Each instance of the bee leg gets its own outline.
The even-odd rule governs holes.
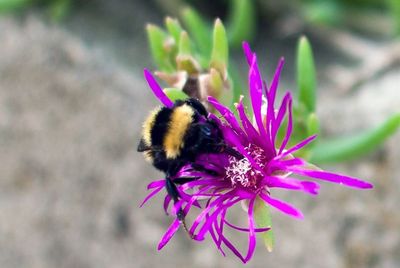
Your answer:
[[[180,196],[176,186],[169,175],[166,178],[166,188],[167,192],[171,197],[173,200],[175,205],[178,201]],[[176,213],[177,218],[180,222],[185,230],[190,236],[192,238],[193,238],[188,229],[185,222],[185,214],[182,208],[180,207]]]
[[[175,203],[178,202],[180,196],[176,186],[172,180],[168,175],[166,178],[166,188],[168,195],[172,198]]]

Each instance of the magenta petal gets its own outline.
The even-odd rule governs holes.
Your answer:
[[[249,44],[247,42],[243,42],[242,45],[243,50],[246,57],[247,62],[249,66],[250,66],[253,60],[253,57],[254,55],[250,48]]]
[[[211,96],[209,96],[208,99],[209,103],[213,105],[216,110],[221,114],[232,127],[240,136],[244,136],[245,135],[238,122],[234,114],[226,107],[220,103],[214,98]]]
[[[166,195],[164,200],[164,204],[163,207],[166,214],[167,215],[169,215],[168,210],[169,204],[170,206],[171,199],[170,195]]]
[[[251,82],[249,78],[249,83],[254,82],[257,84],[257,87],[262,88],[263,84],[262,77],[261,79],[261,74],[259,70],[257,62],[257,58],[256,54],[252,52],[248,43],[247,42],[243,42],[242,45],[244,53],[246,57],[247,62],[251,70],[252,67],[254,70],[254,80],[252,81]]]
[[[250,68],[249,73],[249,80],[250,96],[253,109],[254,115],[258,129],[259,129],[260,134],[268,140],[268,137],[264,127],[261,114],[262,100],[262,82],[257,67],[256,57],[254,57],[253,62]]]
[[[203,220],[208,214],[210,210],[217,206],[224,201],[225,196],[220,196],[222,197],[219,197],[210,203],[206,205],[206,206],[203,210],[197,217],[194,221],[190,229],[190,233],[192,233],[194,234],[197,228]],[[199,240],[203,240],[201,239],[199,238]]]
[[[254,208],[255,198],[254,198],[249,201],[248,211],[249,231],[249,242],[247,255],[245,258],[245,262],[249,261],[254,253],[255,248],[256,244],[255,226],[254,217]]]
[[[222,240],[221,236],[223,235],[224,225],[225,218],[227,211],[228,208],[226,208],[221,212],[220,216],[219,227],[217,220],[214,224],[216,230],[219,235],[218,242],[218,247],[221,248]]]
[[[356,178],[342,175],[324,171],[309,170],[298,168],[292,167],[290,167],[287,169],[297,174],[306,176],[322,180],[331,182],[336,183],[350,187],[364,189],[368,189],[373,188],[373,184],[360,180]]]
[[[221,237],[222,231],[223,233],[222,227],[223,227],[221,223],[221,229],[218,225],[218,221],[216,219],[212,224],[209,229],[209,232],[216,245],[218,250],[220,251],[223,256],[225,256],[225,253],[221,246],[222,241]],[[226,211],[225,209],[220,215],[221,219],[223,219]],[[207,219],[208,221],[209,217],[207,214]]]
[[[303,189],[312,195],[317,195],[320,188],[319,184],[314,182],[308,181],[301,181],[301,185],[303,186]]]
[[[172,224],[170,226],[160,241],[158,245],[158,250],[161,250],[169,241],[179,228],[180,224],[180,221],[176,218]],[[185,207],[183,211],[185,214],[186,215],[189,211],[193,203],[193,200],[190,201]],[[182,202],[176,202],[178,203],[174,205],[175,210],[177,210],[182,204]]]
[[[267,104],[268,102],[267,110],[266,127],[267,133],[271,134],[271,142],[274,146],[275,139],[274,132],[278,130],[274,130],[275,124],[275,104],[276,92],[278,87],[281,70],[282,70],[284,62],[283,58],[282,57],[277,68],[275,72],[269,92],[266,92],[267,98]]]
[[[192,181],[186,183],[182,185],[182,190],[187,190],[198,186],[202,186],[215,185],[215,186],[222,185],[227,185],[227,182],[223,181],[218,181],[214,178],[212,179],[204,179]]]
[[[148,195],[147,196],[142,202],[139,207],[141,207],[149,200],[154,196],[161,190],[165,187],[161,187],[159,188],[158,188],[154,190]]]
[[[173,107],[174,104],[168,97],[164,92],[162,88],[159,85],[149,70],[145,69],[144,70],[144,74],[146,81],[147,79],[148,84],[152,90],[154,94],[165,106],[169,108]]]
[[[225,138],[226,143],[234,147],[238,146],[242,146],[242,144],[239,135],[235,132],[233,131],[231,127],[227,126],[221,126],[221,128],[220,128],[223,134],[224,140]]]
[[[221,243],[224,243],[228,248],[230,250],[243,262],[245,262],[244,258],[242,255],[235,247],[223,234],[223,224],[225,217],[226,211],[228,208],[229,207],[225,207],[220,214],[221,219],[220,222],[220,228],[218,225],[218,221],[214,221],[213,225],[215,228],[218,235],[219,235],[218,240],[218,245],[217,243],[218,248],[222,251],[221,247]]]
[[[303,165],[307,163],[304,159],[300,158],[293,158],[291,159],[281,160],[281,163],[285,164],[286,166]]]
[[[275,120],[272,125],[271,133],[273,144],[275,144],[276,136],[279,129],[282,123],[284,117],[286,113],[286,110],[288,102],[292,99],[290,92],[286,93],[279,108],[278,113]]]
[[[179,187],[178,188],[179,195],[181,200],[186,202],[190,202],[190,201],[192,198],[192,196],[188,194],[187,194],[179,188],[183,187],[181,186]]]
[[[215,206],[215,210],[214,211],[207,219],[201,228],[196,236],[199,240],[205,239],[204,238],[205,234],[207,233],[211,225],[215,222],[217,218],[224,210],[226,208],[233,206],[233,205],[241,200],[241,198],[237,198],[230,201],[223,205],[219,206]]]
[[[268,174],[272,174],[276,171],[286,171],[288,166],[301,166],[306,164],[308,163],[304,160],[300,158],[296,158],[286,159],[280,157],[282,156],[279,155],[273,159],[268,163],[268,167],[267,172]]]
[[[182,200],[182,199],[178,201],[173,205],[173,212],[172,210],[173,214],[175,214],[176,215],[179,210],[182,206],[185,201],[186,200]]]
[[[293,124],[292,111],[292,101],[293,100],[289,99],[288,104],[288,120],[286,132],[285,136],[280,147],[279,153],[277,154],[281,154],[283,150],[284,150],[286,146],[289,141],[292,131]]]
[[[253,53],[253,57],[251,63],[250,65],[249,63],[250,68],[249,73],[249,84],[253,84],[256,88],[262,89],[263,87],[263,83],[260,71],[259,70],[257,59],[257,57],[255,53]],[[251,88],[250,89],[251,91]]]
[[[160,187],[165,186],[165,179],[160,180],[154,181],[148,184],[147,189],[151,189]]]
[[[170,226],[167,231],[162,238],[158,245],[158,250],[161,250],[169,241],[179,228],[180,224],[179,220],[177,219],[175,219],[173,223]]]
[[[217,248],[225,258],[226,255],[224,251],[221,246],[222,239],[220,239],[219,235],[218,238],[213,228],[210,228],[210,235],[212,238],[214,242],[217,247]],[[211,227],[216,227],[217,223],[213,223],[215,224]]]
[[[241,99],[239,103],[236,107],[240,117],[242,125],[247,134],[249,141],[257,144],[265,144],[264,139],[260,139],[260,135],[259,134],[250,121],[245,113],[243,103]]]
[[[283,167],[292,166],[301,165],[305,165],[307,162],[304,160],[300,158],[292,158],[294,159],[278,160],[274,160],[273,162],[271,161],[273,164],[274,165],[276,164],[283,168]]]
[[[231,223],[226,220],[224,220],[224,224],[225,223],[230,227],[236,230],[243,232],[249,232],[250,229],[249,228],[245,228],[239,227]],[[265,232],[271,229],[270,227],[266,227],[264,228],[255,228],[254,231],[257,232]]]
[[[319,186],[317,183],[308,181],[301,181],[297,179],[278,177],[267,177],[266,180],[267,186],[271,188],[277,187],[278,188],[282,188],[292,190],[299,190],[303,191],[312,195],[316,195],[318,194]]]
[[[264,193],[260,193],[260,197],[266,202],[272,206],[276,208],[282,212],[291,216],[295,218],[302,219],[304,218],[302,213],[297,209],[290,205],[284,202],[277,199],[272,198],[268,195]]]
[[[276,158],[280,159],[300,149],[305,146],[309,143],[313,141],[317,136],[318,135],[313,135],[300,142],[294,146],[278,155]]]
[[[284,62],[285,62],[283,56],[279,61],[278,66],[276,69],[273,79],[271,83],[270,89],[268,93],[268,99],[271,100],[272,108],[273,108],[277,90],[279,83],[281,72],[283,68]],[[273,109],[272,110],[273,112]]]
[[[221,234],[221,236],[223,243],[238,257],[243,263],[247,263],[246,262],[243,256],[242,255],[236,248],[225,236]]]

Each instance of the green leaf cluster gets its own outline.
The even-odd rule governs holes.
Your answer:
[[[207,91],[207,95],[212,95],[218,98],[226,104],[232,105],[232,88],[236,88],[229,75],[230,69],[228,69],[229,61],[229,48],[228,37],[223,23],[218,19],[215,20],[213,28],[210,30],[207,23],[201,18],[197,12],[189,8],[182,10],[182,19],[185,25],[188,29],[188,32],[182,27],[178,20],[167,17],[165,20],[165,30],[159,27],[151,24],[147,25],[147,32],[151,53],[157,66],[157,71],[164,79],[176,82],[177,78],[182,71],[186,73],[191,77],[199,77],[202,75],[207,75],[207,82],[204,87]]]
[[[178,20],[168,17],[165,20],[165,24],[166,30],[154,25],[149,24],[147,27],[147,32],[151,53],[159,71],[171,73],[181,70],[179,65],[180,61],[179,57],[184,57],[189,58],[194,62],[199,63],[200,67],[205,70],[211,68],[215,68],[221,73],[225,72],[228,65],[229,51],[228,40],[224,25],[218,18],[215,22],[211,32],[208,26],[194,9],[187,8],[182,11],[182,18],[184,23],[188,30],[188,32],[184,30]],[[190,72],[191,70],[183,69]]]

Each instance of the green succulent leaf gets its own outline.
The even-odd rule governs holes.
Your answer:
[[[231,4],[230,12],[228,20],[228,26],[229,40],[230,44],[234,47],[240,47],[243,40],[251,41],[253,39],[255,32],[255,24],[256,16],[254,10],[254,0],[233,0],[228,2]]]
[[[223,92],[223,88],[224,86],[222,78],[219,72],[213,68],[211,68],[209,74],[210,79],[209,84],[210,82],[210,87],[215,91],[213,92],[209,92],[210,94],[211,95],[217,98],[218,98],[221,93]]]
[[[228,45],[228,41],[225,29],[220,19],[217,19],[214,24],[213,37],[213,42],[210,66],[216,69],[220,72],[222,76],[226,76],[228,63],[229,51]]]
[[[255,201],[254,210],[254,216],[257,227],[260,228],[272,227],[272,220],[270,211],[268,206],[258,197],[257,197]],[[274,234],[272,229],[269,230],[261,233],[262,238],[265,246],[270,253],[273,249],[275,243]]]
[[[180,39],[178,53],[180,55],[191,55],[191,42],[187,33],[188,32],[182,31],[180,35]]]
[[[22,8],[33,3],[33,0],[0,0],[0,12],[9,12],[18,9]]]
[[[200,52],[203,57],[208,57],[211,51],[211,47],[210,32],[209,27],[206,22],[194,9],[188,7],[182,10],[182,19],[189,32],[196,44]]]
[[[163,90],[166,95],[174,102],[178,100],[184,100],[190,97],[183,92],[183,91],[176,88],[166,88]]]
[[[164,46],[165,42],[168,37],[167,33],[166,33],[160,28],[152,24],[148,24],[146,28],[151,52],[153,59],[158,67],[159,71],[172,72],[174,69],[170,59],[168,52]]]
[[[176,60],[177,68],[179,70],[183,70],[189,73],[190,74],[196,74],[200,71],[200,67],[198,62],[196,60],[191,54],[192,54],[191,42],[188,35],[185,31],[181,32],[179,47],[178,54],[175,60]]]
[[[304,36],[299,39],[297,50],[297,81],[299,92],[299,104],[305,106],[308,112],[314,112],[316,107],[316,73],[313,54],[311,46],[307,38]]]
[[[180,37],[183,30],[178,20],[170,17],[166,17],[165,19],[165,23],[167,30],[169,33],[174,39],[176,44],[179,44],[180,42]]]
[[[395,133],[400,126],[400,113],[399,113],[392,116],[380,125],[367,131],[350,136],[346,136],[327,141],[322,141],[316,144],[312,149],[311,162],[319,163],[328,162],[338,162],[347,160],[355,157],[364,155],[380,145],[383,142],[390,136]]]
[[[189,56],[178,56],[176,60],[177,62],[177,70],[180,71],[185,71],[190,75],[194,75],[199,73],[199,66],[197,62],[195,61],[193,57]]]
[[[316,135],[314,134],[319,134],[319,127],[320,127],[318,118],[316,114],[315,113],[311,113],[308,115],[307,122],[307,136]]]

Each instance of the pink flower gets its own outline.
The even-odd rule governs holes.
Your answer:
[[[194,240],[201,241],[209,234],[221,253],[225,255],[223,246],[229,249],[245,263],[250,260],[254,252],[256,244],[256,233],[269,231],[270,227],[256,228],[254,213],[254,207],[256,200],[262,200],[266,204],[294,218],[303,218],[303,214],[293,206],[272,196],[271,192],[275,189],[284,189],[294,191],[300,191],[312,195],[317,195],[320,186],[317,182],[293,177],[293,175],[331,182],[358,189],[368,189],[374,187],[370,183],[354,178],[317,169],[304,160],[292,155],[305,146],[317,137],[312,136],[289,148],[287,147],[293,128],[292,121],[292,95],[288,92],[284,96],[279,106],[275,108],[276,94],[280,75],[284,61],[281,59],[269,87],[263,80],[258,68],[256,55],[251,51],[248,44],[244,42],[243,47],[249,67],[248,79],[251,105],[255,121],[253,125],[246,112],[241,98],[236,106],[238,119],[231,110],[220,103],[214,97],[208,97],[208,101],[222,116],[222,120],[215,115],[210,113],[208,117],[213,119],[218,125],[223,134],[225,143],[242,154],[244,158],[240,160],[225,153],[199,155],[195,164],[202,166],[210,172],[202,172],[194,170],[191,163],[183,167],[173,180],[188,177],[200,178],[177,186],[181,198],[172,209],[173,214],[181,207],[187,215],[193,207],[201,208],[201,212],[196,217],[189,230]],[[248,227],[238,227],[227,220],[226,215],[229,209],[241,202],[247,205]],[[246,253],[242,254],[226,236],[227,228],[247,233],[248,237],[248,247]],[[164,93],[151,74],[145,69],[145,76],[152,90],[164,105],[170,107],[174,104]],[[176,218],[159,243],[158,249],[163,248],[178,229],[181,223]],[[143,203],[165,188],[165,179],[149,183],[148,188],[152,190]],[[168,212],[171,199],[167,194],[164,200],[164,210]],[[286,130],[283,139],[279,142],[277,137],[279,128]]]

